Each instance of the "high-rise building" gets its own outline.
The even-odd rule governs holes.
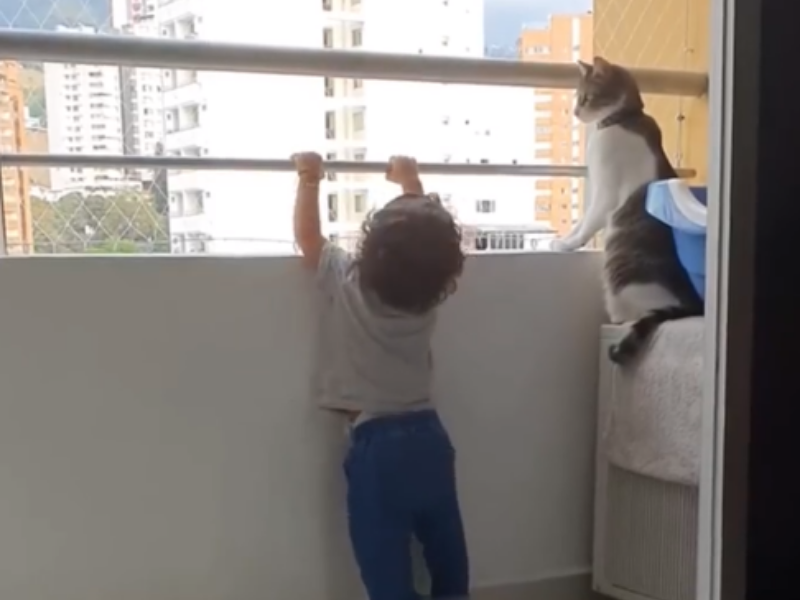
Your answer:
[[[536,162],[557,165],[583,164],[585,159],[586,130],[573,115],[574,95],[573,90],[536,89],[534,106],[535,122]],[[522,31],[518,45],[520,60],[547,62],[574,62],[580,59],[590,61],[593,54],[593,23],[591,14],[573,15],[552,15],[542,27],[528,27]],[[550,223],[561,236],[569,231],[573,223],[583,212],[585,180],[578,178],[542,178],[536,182],[535,209],[536,218]]]
[[[124,153],[128,155],[140,155],[151,156],[155,155],[160,144],[164,141],[165,129],[162,88],[162,71],[157,69],[122,66],[120,70],[121,102]],[[121,34],[139,37],[153,38],[159,37],[159,26],[154,14],[141,13],[120,28]],[[145,180],[152,180],[152,174],[148,169],[135,172],[128,171],[129,176]]]
[[[2,168],[2,203],[5,246],[8,254],[26,254],[33,252],[33,235],[30,200],[30,187],[25,171],[19,167]],[[0,65],[0,151],[7,153],[21,152],[25,151],[25,109],[21,79],[21,67],[17,62],[3,61]]]
[[[59,63],[44,63],[44,77],[47,111],[49,149],[51,153],[101,154],[122,154],[124,149],[121,101],[120,70],[118,66]],[[121,169],[99,169],[79,167],[53,169],[51,173],[51,184],[55,191],[77,190],[95,187],[112,187],[126,184],[124,173]],[[81,26],[76,28],[59,27],[58,31],[91,34],[97,33],[94,28]]]
[[[180,156],[286,158],[299,149],[318,149],[329,160],[383,162],[394,154],[412,154],[424,162],[523,163],[533,161],[533,117],[528,125],[510,121],[503,105],[530,106],[533,92],[426,83],[376,81],[347,78],[225,74],[168,69],[162,74],[167,155]],[[365,10],[361,0],[300,0],[279,4],[234,0],[218,3],[190,0],[162,2],[156,10],[161,36],[173,39],[195,39],[294,47],[479,57],[484,53],[482,0],[434,3],[427,0],[372,0],[378,10]],[[169,178],[171,244],[174,252],[293,253],[291,218],[294,181],[293,174],[213,171],[170,172]],[[533,224],[534,215],[523,207],[533,193],[533,182],[519,178],[480,178],[426,177],[426,186],[445,198],[462,220],[474,225]],[[392,198],[397,191],[379,175],[330,174],[321,187],[325,231],[343,241],[354,239],[367,212]]]
[[[194,71],[167,68],[162,75],[166,155],[190,157],[288,158],[294,152],[305,149],[321,149],[325,138],[322,78]],[[282,172],[172,170],[168,175],[172,251],[176,253],[190,252],[291,254],[291,215],[295,184],[294,174]],[[322,43],[321,4],[319,0],[295,0],[281,3],[246,0],[228,0],[221,2],[194,0],[171,2],[162,0],[157,9],[160,36],[171,39],[188,39],[301,47],[320,47]]]

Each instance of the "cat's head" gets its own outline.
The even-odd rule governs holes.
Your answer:
[[[613,64],[601,57],[594,57],[592,64],[581,61],[577,62],[580,75],[576,93],[576,99],[574,111],[575,116],[584,123],[593,123],[623,109],[642,109],[644,105],[637,85],[633,77],[628,70],[618,65]]]

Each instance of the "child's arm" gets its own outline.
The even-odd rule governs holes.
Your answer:
[[[298,176],[297,188],[294,212],[294,231],[295,241],[302,254],[304,265],[312,269],[317,269],[326,241],[322,234],[319,210],[319,193],[320,183],[323,177],[323,161],[319,154],[311,152],[306,152],[293,155],[292,160],[295,165]]]
[[[410,157],[402,156],[392,156],[390,160],[387,170],[386,176],[387,180],[400,185],[404,195],[409,195],[420,196],[424,195],[424,190],[420,178],[416,160]]]

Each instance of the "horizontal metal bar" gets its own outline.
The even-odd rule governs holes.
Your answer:
[[[253,171],[294,171],[295,167],[290,160],[230,158],[218,158],[116,155],[46,154],[40,153],[0,153],[0,166],[33,167],[137,168],[147,169],[228,171],[232,170]],[[420,163],[419,168],[421,173],[446,175],[512,176],[538,177],[586,177],[586,166],[576,165],[516,164]],[[326,171],[340,173],[385,173],[387,162],[349,161],[325,161]],[[690,177],[695,174],[693,170],[679,170],[680,177]]]
[[[56,154],[13,154],[0,154],[0,162],[3,166],[50,167],[129,168],[186,170],[190,169],[224,171],[231,170],[254,171],[295,171],[295,166],[290,160],[147,156]],[[419,167],[422,173],[452,175],[552,176],[569,177],[583,177],[587,173],[584,166],[492,164],[421,163]],[[385,173],[387,162],[349,161],[325,161],[326,171],[341,173]]]
[[[146,67],[311,76],[345,77],[369,79],[482,85],[574,89],[578,80],[578,69],[573,63],[552,63],[489,59],[424,56],[339,50],[239,45],[188,40],[153,39],[117,35],[62,33],[16,30],[1,30],[0,35],[0,57],[17,60],[75,63],[126,65]],[[706,73],[645,69],[631,69],[643,92],[674,95],[701,96],[707,92],[708,80]]]

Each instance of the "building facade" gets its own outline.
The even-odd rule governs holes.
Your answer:
[[[529,118],[532,90],[406,82],[358,81],[326,78],[326,136],[331,159],[382,161],[397,153],[411,153],[421,161],[439,163],[508,164],[533,162],[533,117]],[[481,1],[432,3],[421,0],[409,3],[374,2],[364,6],[351,0],[331,0],[325,3],[325,47],[420,55],[482,57],[485,51],[484,28],[484,7]],[[473,250],[489,250],[492,244],[471,243],[487,236],[494,239],[497,231],[507,227],[538,232],[542,229],[528,208],[534,185],[532,179],[515,177],[424,177],[427,189],[437,192],[469,233],[467,240]],[[397,193],[378,176],[342,175],[328,181],[326,198],[330,230],[349,239],[351,247],[356,242],[360,225],[368,209],[378,208]],[[502,236],[503,249],[532,250],[529,236]]]
[[[7,253],[13,255],[33,253],[33,231],[31,211],[30,185],[27,174],[24,169],[13,167],[1,168],[4,238]],[[0,151],[6,153],[22,152],[26,150],[25,137],[25,109],[21,76],[22,69],[18,62],[4,61],[0,63]]]
[[[208,72],[167,69],[162,74],[166,155],[190,157],[286,158],[298,150],[323,147],[325,138],[323,82],[321,78]],[[168,172],[168,178],[172,251],[176,253],[273,254],[292,254],[291,229],[292,200],[294,196],[295,178],[292,173],[278,172],[184,170]],[[302,47],[321,47],[323,42],[322,7],[319,0],[295,0],[289,3],[255,3],[249,0],[228,0],[224,2],[207,2],[196,0],[162,1],[157,10],[160,36],[170,39],[186,39]]]
[[[537,163],[560,165],[585,164],[586,128],[573,116],[574,94],[573,90],[537,89],[533,107],[535,118],[535,157]],[[552,15],[546,24],[538,27],[527,27],[522,32],[518,43],[519,57],[523,61],[544,62],[574,62],[578,60],[591,61],[593,54],[593,14]],[[549,222],[552,228],[562,235],[566,234],[585,209],[585,180],[580,178],[542,178],[536,182],[535,203],[535,214],[537,219]]]
[[[120,69],[121,103],[124,153],[128,155],[153,156],[157,154],[164,141],[165,131],[162,84],[162,70],[123,66]],[[121,26],[120,31],[123,35],[150,38],[159,37],[159,26],[155,13],[144,14],[140,12],[130,21]],[[149,181],[153,179],[152,170],[127,170],[127,177]]]
[[[44,63],[44,80],[47,110],[49,152],[59,154],[122,154],[124,150],[120,73],[119,66],[60,63]],[[51,169],[51,185],[55,192],[124,186],[127,182],[123,169],[99,169],[80,167]],[[98,33],[94,28],[80,26],[76,28],[59,27],[58,31],[90,34]]]

